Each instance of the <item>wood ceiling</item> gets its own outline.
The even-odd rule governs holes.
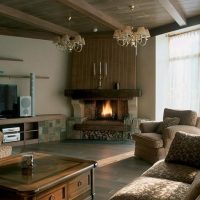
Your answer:
[[[144,26],[150,29],[152,35],[154,35],[170,31],[189,26],[199,24],[200,22],[200,0],[31,0],[0,0],[0,35],[13,35],[27,37],[46,39],[51,39],[57,35],[62,35],[66,33],[70,35],[75,35],[78,33],[82,33],[86,34],[92,32],[94,28],[98,28],[98,32],[113,32],[114,29],[122,28],[126,25],[131,25],[136,27],[140,26]],[[134,10],[132,13],[129,7],[131,5],[135,5]],[[69,16],[72,18],[71,21],[67,21]]]

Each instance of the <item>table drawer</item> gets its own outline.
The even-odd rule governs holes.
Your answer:
[[[54,189],[50,190],[47,192],[43,193],[37,197],[37,200],[66,200],[66,185],[61,185],[63,186],[60,186]]]
[[[91,189],[91,176],[90,171],[89,171],[85,173],[80,175],[77,177],[68,182],[68,200],[70,200],[74,199],[80,195],[86,192]]]

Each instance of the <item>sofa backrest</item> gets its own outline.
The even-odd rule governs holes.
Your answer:
[[[197,118],[197,113],[195,111],[189,110],[176,110],[165,108],[164,110],[163,119],[167,117],[176,117],[180,118],[180,123],[178,124],[182,125],[185,125],[196,126]]]

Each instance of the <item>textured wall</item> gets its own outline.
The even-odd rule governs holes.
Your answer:
[[[98,81],[93,76],[93,63],[96,63],[96,72],[100,71],[99,70],[99,63],[102,62],[102,73],[104,73],[104,63],[107,63],[107,77],[103,80],[102,87],[104,89],[113,89],[113,83],[118,82],[120,83],[120,89],[135,89],[135,47],[122,47],[117,44],[116,40],[113,39],[111,35],[104,35],[100,37],[95,36],[85,37],[86,43],[81,53],[73,53],[72,64],[72,78],[71,82],[72,89],[92,89],[97,88]]]

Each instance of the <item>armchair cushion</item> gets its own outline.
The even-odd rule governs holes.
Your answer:
[[[190,166],[198,168],[200,168],[200,135],[190,134],[182,132],[177,132],[171,145],[168,153],[165,159],[166,162],[176,163],[180,164],[184,164]]]
[[[196,125],[197,117],[197,113],[195,111],[189,110],[176,110],[165,108],[164,111],[163,119],[165,119],[167,117],[176,117],[180,118],[180,123],[178,124],[183,125],[187,125],[194,126]]]
[[[185,183],[169,180],[150,177],[143,177],[143,176],[138,178],[134,181],[117,192],[111,199],[114,200],[183,200],[188,190],[190,185]]]
[[[180,120],[180,118],[176,117],[170,118],[172,117],[167,117],[162,121],[164,122],[162,122],[157,126],[156,131],[157,133],[162,134],[163,130],[168,127],[170,126],[177,125],[179,124]]]
[[[159,160],[161,161],[156,162],[153,166],[143,173],[143,176],[166,179],[176,181],[182,182],[186,183],[191,184],[195,178],[195,177],[200,171],[197,169],[189,166],[177,164],[172,163],[168,163],[163,160]]]

